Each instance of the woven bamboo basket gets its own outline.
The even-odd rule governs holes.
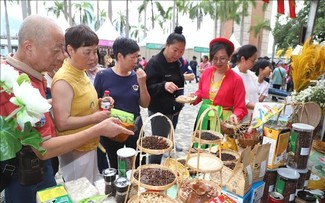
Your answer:
[[[132,175],[131,180],[136,184],[148,190],[160,191],[169,189],[172,186],[176,183],[176,178],[177,176],[175,172],[164,166],[156,164],[150,164],[146,165],[143,165],[139,166],[136,170],[132,171]],[[157,169],[166,170],[173,174],[174,176],[174,180],[170,183],[166,185],[158,186],[149,185],[141,182],[140,179],[141,175],[141,171],[144,169],[149,169],[147,168],[153,169]],[[134,175],[137,171],[139,174],[139,176],[137,180],[134,176]]]
[[[142,194],[132,196],[129,200],[128,203],[177,203],[177,201],[172,199],[166,195],[162,193],[154,192],[143,192],[145,193],[140,193]]]
[[[151,149],[143,147],[142,140],[142,139],[146,138],[145,137],[139,138],[137,142],[138,147],[141,151],[149,154],[158,155],[163,154],[167,152],[170,152],[171,151],[173,147],[173,143],[172,140],[168,139],[164,137],[152,135],[152,136],[156,137],[160,137],[158,138],[165,140],[168,145],[168,148],[164,149]],[[148,137],[147,135],[146,137]]]
[[[221,143],[223,136],[221,133],[215,131],[209,130],[199,130],[194,132],[196,134],[192,135],[194,136],[194,141],[199,142],[202,144],[217,144]],[[204,132],[212,134],[215,138],[214,140],[210,140],[202,138],[202,133],[204,133]]]
[[[150,154],[157,155],[163,154],[164,153],[169,152],[175,147],[173,143],[174,143],[174,134],[175,134],[172,122],[171,121],[168,117],[160,113],[156,113],[148,118],[146,121],[144,121],[143,125],[139,133],[139,138],[137,142],[137,146],[140,151],[143,152]],[[168,148],[166,149],[152,149],[144,148],[142,145],[142,139],[144,136],[144,130],[145,128],[154,117],[159,117],[157,116],[165,117],[168,122],[170,126],[170,131],[167,137],[167,138],[160,136],[162,138],[168,143]],[[155,136],[157,135],[153,135],[151,136]]]

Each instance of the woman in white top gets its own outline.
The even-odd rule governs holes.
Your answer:
[[[261,60],[256,61],[252,69],[253,73],[254,71],[255,73],[258,78],[258,87],[259,91],[258,92],[259,98],[259,102],[263,102],[264,100],[268,95],[269,83],[264,80],[264,79],[269,77],[272,71],[271,66],[270,68],[271,64],[268,60],[264,59],[259,59]]]
[[[250,121],[253,110],[255,106],[255,103],[259,102],[258,89],[258,81],[257,77],[254,72],[250,71],[250,70],[253,66],[257,57],[257,50],[256,46],[248,44],[241,47],[236,54],[238,63],[233,69],[236,73],[242,77],[244,83],[246,94],[245,103],[246,101],[246,106],[248,110],[248,114],[244,119],[243,121]]]

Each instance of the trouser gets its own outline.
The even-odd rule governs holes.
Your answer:
[[[44,170],[43,181],[37,184],[31,185],[21,185],[19,182],[18,177],[18,173],[16,172],[13,176],[10,183],[6,189],[5,190],[5,202],[8,203],[35,203],[36,201],[36,192],[43,189],[50,187],[56,186],[56,182],[53,173],[51,162],[51,160],[47,160],[45,161],[44,162]]]
[[[281,85],[275,84],[273,84],[273,88],[278,89],[282,88],[281,87]],[[277,98],[274,96],[272,96],[272,101],[277,101]]]
[[[165,117],[159,116],[157,116],[151,119],[151,123],[152,135],[162,136],[163,137],[167,137],[170,131],[170,125]],[[161,163],[162,155],[150,155],[149,158],[149,163],[152,164],[159,164]],[[164,115],[167,117],[171,120],[175,131],[178,121],[179,113],[178,113],[174,115]],[[157,112],[148,111],[149,116],[151,116]]]
[[[97,160],[97,152],[95,148],[94,150],[85,152],[81,152],[74,150],[63,155],[59,156],[60,167],[62,172],[62,175],[65,181],[70,181],[85,177],[93,184],[97,179],[98,175]]]

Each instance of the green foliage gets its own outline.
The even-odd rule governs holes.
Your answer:
[[[17,152],[21,150],[22,146],[19,141],[20,140],[17,140],[22,138],[21,132],[16,129],[17,123],[13,120],[6,121],[4,117],[0,116],[0,125],[1,129],[0,134],[1,145],[0,152],[0,161],[11,159],[15,157]]]
[[[294,19],[287,17],[286,22],[282,24],[277,20],[274,28],[273,33],[275,44],[279,49],[287,50],[288,47],[296,47],[299,43],[300,33],[302,29],[302,26],[307,26],[308,18],[310,7],[310,1],[305,1],[305,5],[303,9],[302,9],[297,13],[297,17]],[[316,16],[314,25],[314,29],[313,33],[315,38],[323,38],[318,40],[320,41],[324,40],[325,22],[325,18],[324,14],[325,10],[325,1],[319,1],[319,5]]]
[[[39,132],[32,127],[30,122],[25,123],[24,130],[22,131],[17,130],[17,124],[15,120],[13,119],[9,119],[8,121],[2,116],[0,116],[0,129],[1,127],[0,136],[1,143],[0,152],[0,161],[11,159],[15,157],[17,152],[21,150],[23,144],[24,145],[28,145],[39,151],[42,155],[43,154],[47,151],[43,148],[39,146],[42,141],[41,137],[39,133]]]

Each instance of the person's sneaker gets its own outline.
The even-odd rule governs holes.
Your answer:
[[[183,149],[180,145],[176,143],[176,151],[181,152],[179,151],[183,151]]]

